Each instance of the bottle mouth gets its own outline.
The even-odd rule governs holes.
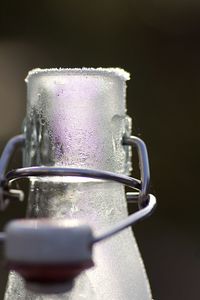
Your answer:
[[[126,71],[124,69],[118,68],[87,68],[85,67],[81,68],[55,68],[43,69],[37,68],[30,71],[29,71],[28,75],[25,80],[27,84],[31,78],[37,76],[44,76],[42,75],[49,76],[61,75],[68,76],[76,75],[91,76],[98,76],[117,77],[122,80],[126,81],[130,79],[130,74]]]

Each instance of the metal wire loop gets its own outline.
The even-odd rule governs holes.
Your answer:
[[[10,171],[5,176],[5,172],[11,157],[17,147],[23,145],[25,141],[25,135],[19,135],[9,140],[2,154],[0,161],[0,186],[2,191],[3,191],[0,195],[0,203],[2,208],[4,208],[3,201],[3,197],[6,198],[6,203],[9,198],[12,199],[18,197],[22,198],[22,193],[20,193],[16,190],[11,191],[8,187],[10,182],[17,179],[26,177],[35,176],[76,176],[87,177],[106,180],[110,180],[118,182],[130,187],[138,191],[139,192],[132,192],[127,193],[127,200],[130,202],[138,202],[141,207],[145,206],[148,198],[150,175],[148,157],[146,146],[144,142],[139,138],[134,136],[124,137],[123,142],[124,145],[136,146],[138,153],[140,170],[141,174],[141,181],[131,177],[124,175],[105,171],[71,168],[43,167],[34,167],[22,168]]]
[[[148,155],[145,143],[140,138],[133,136],[123,138],[123,145],[136,146],[138,152],[139,164],[141,176],[141,180],[121,174],[117,174],[112,172],[88,169],[55,167],[44,167],[36,166],[16,169],[9,172],[5,175],[6,169],[13,153],[17,146],[23,146],[25,139],[25,135],[18,135],[10,140],[7,144],[0,159],[0,209],[4,210],[10,199],[17,198],[22,201],[23,196],[22,191],[10,189],[10,183],[15,180],[27,177],[39,177],[60,176],[64,176],[87,177],[102,180],[111,180],[125,185],[135,190],[135,192],[127,192],[127,200],[138,204],[139,210],[122,221],[104,233],[98,236],[94,239],[94,243],[101,241],[115,234],[151,214],[156,205],[156,198],[149,193],[150,174],[149,167]]]

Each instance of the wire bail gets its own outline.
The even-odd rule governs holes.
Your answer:
[[[47,177],[52,176],[65,176],[86,177],[113,181],[118,182],[132,188],[134,192],[126,192],[127,201],[133,203],[137,203],[139,210],[132,214],[105,233],[94,239],[94,242],[98,242],[115,234],[129,226],[146,217],[152,212],[156,205],[156,199],[153,195],[149,194],[150,176],[148,155],[146,145],[140,138],[133,136],[124,136],[122,143],[124,145],[135,146],[138,152],[139,164],[141,178],[140,180],[121,174],[117,174],[112,172],[87,169],[56,167],[30,167],[15,169],[7,173],[5,173],[11,157],[15,150],[19,146],[23,147],[25,140],[25,135],[18,135],[9,140],[4,150],[0,159],[0,210],[4,210],[10,201],[14,199],[23,200],[23,191],[10,188],[10,183],[21,178],[25,178],[33,176]]]

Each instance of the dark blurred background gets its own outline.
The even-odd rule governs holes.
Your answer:
[[[200,239],[199,235],[200,223],[199,213],[200,205],[198,188],[199,184],[200,123],[199,119],[200,111],[200,2],[196,0],[123,0],[80,1],[76,0],[66,1],[9,1],[0,1],[0,142],[1,150],[9,138],[20,132],[26,105],[26,87],[24,81],[28,71],[33,68],[64,67],[111,67],[122,67],[131,73],[132,77],[128,84],[128,112],[134,119],[134,133],[140,135],[147,143],[151,164],[152,190],[156,195],[159,203],[156,211],[152,217],[136,226],[135,231],[148,273],[155,300],[179,300],[200,299]],[[11,218],[23,216],[25,212],[25,205],[16,203],[4,213],[0,213],[0,228]],[[6,274],[2,262],[0,282],[0,299],[3,299]]]

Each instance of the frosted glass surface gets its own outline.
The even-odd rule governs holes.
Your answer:
[[[128,119],[126,115],[125,96],[127,74],[123,71],[114,69],[70,70],[37,70],[28,76],[28,98],[26,124],[25,128],[27,138],[24,165],[28,166],[39,165],[46,165],[91,168],[112,171],[118,173],[128,173],[130,167],[128,149],[121,144],[122,138],[128,127]],[[127,230],[101,243],[95,245],[93,258],[96,266],[83,273],[76,279],[74,289],[70,292],[59,295],[37,295],[27,291],[21,278],[14,273],[10,274],[5,300],[36,300],[55,299],[78,300],[84,299],[91,300],[148,300],[152,299],[149,285],[139,251],[131,229]],[[54,178],[32,178],[27,213],[27,217],[74,218],[86,220],[93,228],[95,233],[99,233],[127,216],[127,207],[124,188],[121,184],[105,181],[75,178]]]
[[[125,95],[126,85],[120,71],[106,71],[102,69],[97,71],[84,69],[82,71],[72,70],[37,71],[28,77],[28,94],[26,126],[27,138],[25,157],[25,165],[51,165],[77,167],[83,167],[114,171],[121,173],[125,172],[126,164],[125,151],[121,143],[121,139],[124,133],[127,122],[125,103]],[[117,158],[113,158],[113,153]]]

